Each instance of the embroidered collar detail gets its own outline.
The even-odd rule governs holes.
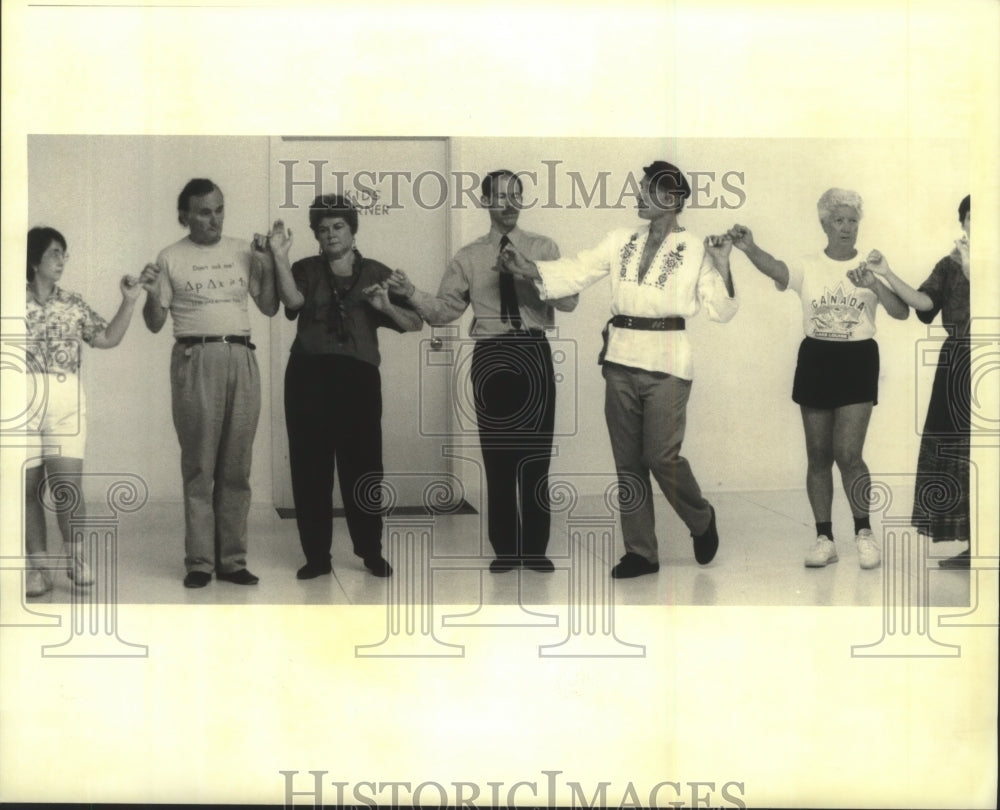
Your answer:
[[[682,240],[676,242],[671,250],[665,251],[662,244],[656,253],[660,258],[658,264],[659,271],[656,275],[649,272],[653,267],[653,260],[644,273],[640,274],[637,266],[639,259],[636,255],[640,241],[640,233],[636,232],[630,238],[621,251],[620,279],[634,278],[637,285],[642,285],[646,283],[661,289],[665,286],[669,278],[683,261],[687,245],[686,241]],[[671,234],[683,232],[685,228],[677,228]],[[656,281],[647,281],[654,278]]]

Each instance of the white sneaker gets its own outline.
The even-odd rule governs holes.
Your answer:
[[[817,538],[815,543],[805,557],[805,567],[824,567],[829,564],[837,562],[838,558],[835,543],[827,537],[822,535]]]
[[[52,581],[47,572],[43,570],[35,568],[30,568],[26,573],[25,581],[26,585],[25,593],[27,597],[35,597],[43,595],[52,589],[53,585]]]
[[[855,540],[858,550],[860,567],[863,569],[870,569],[877,568],[881,563],[881,550],[879,545],[875,540],[871,529],[862,529],[856,535]]]
[[[70,548],[67,577],[79,587],[90,587],[94,582],[94,578],[90,567],[88,563],[84,561],[77,550]]]

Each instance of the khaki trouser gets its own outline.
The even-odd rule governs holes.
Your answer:
[[[251,499],[250,476],[253,443],[260,411],[260,376],[253,350],[240,344],[212,343],[187,346],[177,343],[173,349],[171,360],[172,414],[180,446],[185,510],[185,563],[187,570],[233,572],[246,567],[247,539],[247,516]]]

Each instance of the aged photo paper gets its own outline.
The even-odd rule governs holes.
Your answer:
[[[25,398],[25,376],[11,365],[24,315],[20,264],[35,211],[56,212],[81,238],[74,275],[139,273],[174,232],[172,164],[223,166],[222,186],[248,189],[276,208],[279,164],[256,161],[255,154],[298,154],[295,138],[408,139],[444,144],[446,166],[476,173],[511,161],[538,171],[590,162],[588,184],[606,167],[615,179],[667,154],[697,155],[719,205],[689,213],[704,228],[723,229],[749,215],[763,245],[804,251],[817,243],[814,201],[827,186],[861,187],[872,219],[902,258],[897,271],[916,287],[959,234],[953,211],[964,193],[974,196],[972,314],[979,353],[974,375],[977,542],[967,605],[928,605],[919,570],[886,589],[885,604],[801,606],[792,599],[744,604],[724,593],[713,603],[617,604],[614,629],[638,654],[546,655],[553,633],[517,624],[457,627],[442,635],[461,655],[378,657],[358,652],[387,635],[386,604],[212,604],[185,603],[181,585],[171,604],[123,603],[92,617],[61,603],[24,605],[22,443],[5,427],[0,448],[0,802],[682,807],[996,807],[998,483],[1000,479],[1000,171],[1000,65],[996,45],[1000,6],[990,0],[838,2],[598,2],[280,3],[218,2],[3,3],[2,223],[3,419],[13,419]],[[774,424],[779,406],[754,381],[791,370],[798,303],[771,294],[742,255],[732,269],[746,304],[722,338],[705,338],[698,461],[725,456],[734,489],[803,489],[782,477],[804,453],[800,423]],[[121,458],[95,457],[95,468],[180,485],[150,436],[177,451],[163,390],[167,339],[151,340],[137,312],[122,346],[94,374],[92,435],[113,432],[123,448]],[[885,397],[867,453],[872,472],[891,482],[912,475],[923,404]],[[887,325],[883,356],[890,390],[921,391],[910,378],[917,342],[932,335],[911,316],[907,330]],[[574,430],[605,443],[599,373],[585,342],[587,383],[574,407]],[[136,655],[51,655],[70,632],[99,634],[110,619]],[[582,210],[575,250],[591,246],[629,214]],[[270,420],[259,427],[254,502],[270,503]],[[789,538],[788,592],[816,587],[799,561],[800,538]],[[580,341],[598,340],[607,292],[576,322]],[[462,235],[477,235],[484,215],[474,209],[459,217]],[[574,211],[537,211],[534,222],[570,222]],[[108,268],[83,264],[86,257],[116,257]],[[253,213],[244,230],[266,227],[266,215]],[[584,451],[563,461],[589,468]],[[708,390],[726,404],[713,411]]]

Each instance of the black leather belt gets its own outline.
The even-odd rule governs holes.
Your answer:
[[[677,331],[685,329],[685,318],[674,316],[657,318],[641,317],[625,315],[616,315],[610,319],[610,323],[613,327],[637,330],[662,331]]]
[[[182,345],[189,346],[211,343],[218,343],[237,344],[245,346],[254,351],[256,347],[251,341],[250,337],[246,335],[226,335],[224,336],[192,336],[178,337],[177,342]]]
[[[654,318],[624,315],[614,315],[607,323],[602,331],[603,344],[598,359],[598,364],[604,364],[608,345],[610,326],[627,329],[651,331],[678,331],[685,330],[685,318],[674,316]]]

